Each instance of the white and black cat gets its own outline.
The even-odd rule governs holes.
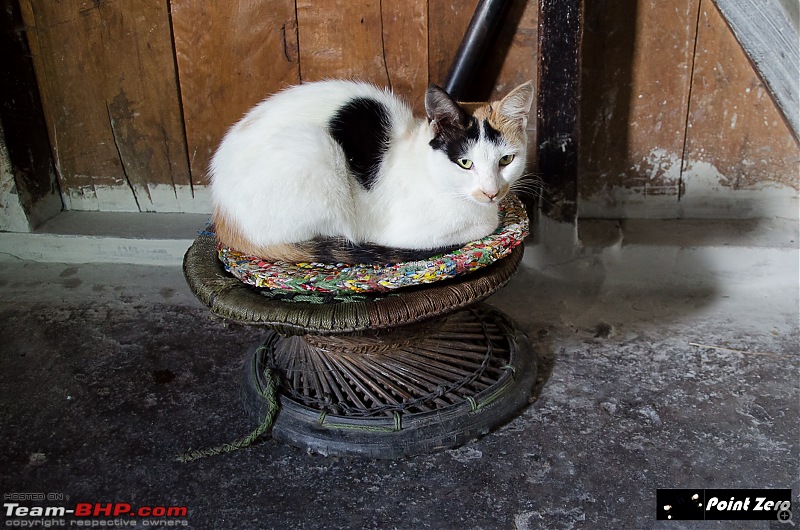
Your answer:
[[[258,104],[228,131],[212,159],[210,170],[215,229],[220,242],[243,253],[271,261],[295,262],[382,263],[421,259],[490,234],[498,226],[498,204],[524,172],[526,161],[526,124],[534,93],[530,81],[514,89],[503,99],[478,108],[471,115],[440,88],[431,84],[424,99],[428,119],[415,119],[408,105],[390,92],[362,82],[331,80],[304,84],[284,90]]]

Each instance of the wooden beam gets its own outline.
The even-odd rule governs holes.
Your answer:
[[[39,92],[20,8],[18,2],[7,2],[4,9],[0,11],[0,55],[3,59],[0,63],[0,155],[0,209],[0,230],[15,230],[25,226],[31,230],[61,211],[62,204],[51,154],[50,145]],[[20,214],[16,222],[9,223],[9,214],[14,211]],[[12,208],[12,204],[17,204],[20,208]]]
[[[576,221],[577,207],[577,194],[580,82],[583,0],[539,0],[539,83],[537,113],[536,154],[537,170],[544,183],[541,207],[543,213],[555,220],[572,223]]]
[[[714,0],[717,6],[740,44],[760,75],[793,131],[796,138],[800,138],[800,82],[800,49],[797,22],[791,18],[797,17],[796,0],[790,13],[787,9],[793,4],[784,0],[761,0],[757,2],[750,0]]]

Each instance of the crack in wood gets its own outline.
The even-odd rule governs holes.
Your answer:
[[[194,176],[192,172],[192,158],[189,151],[188,136],[186,125],[186,115],[184,107],[184,101],[181,83],[181,74],[178,62],[178,52],[176,43],[174,22],[172,0],[167,0],[167,8],[168,26],[175,78],[175,88],[177,93],[179,122],[184,141],[183,144],[184,153],[186,157],[189,188],[192,199],[195,199],[195,191]],[[169,153],[168,136],[163,125],[161,125],[167,150],[167,157],[170,168],[172,168],[172,163]],[[172,176],[173,187],[177,198],[177,188],[174,181],[174,176]]]
[[[392,84],[388,66],[386,51],[385,36],[385,27],[383,15],[384,15],[383,4],[383,0],[379,0],[379,7],[378,5],[380,19],[381,33],[381,50],[384,69],[386,77],[387,87],[388,85],[389,90],[392,90]]]
[[[297,1],[293,1],[294,9],[295,31],[295,38],[297,49],[297,69],[296,67],[297,75],[297,79],[298,83],[301,83],[303,79],[302,75],[301,64],[301,52],[299,32],[299,21]]]
[[[119,144],[114,120],[108,103],[106,103],[107,114],[115,148],[117,152],[122,170],[123,175],[127,184],[131,191],[138,210],[142,212],[141,207],[134,187],[127,172],[125,163],[123,159],[123,155]]]
[[[683,139],[683,144],[678,181],[678,191],[677,200],[680,202],[685,193],[685,185],[684,174],[687,169],[688,142],[689,136],[689,127],[691,115],[692,99],[692,92],[694,81],[694,74],[697,57],[697,48],[699,37],[700,22],[703,9],[702,0],[700,0],[700,4],[697,11],[697,16],[695,24],[695,35],[693,48],[691,56],[691,64],[689,74],[689,81],[685,117]]]
[[[287,41],[286,34],[286,25],[287,24],[283,23],[280,29],[282,46],[284,56],[288,62],[293,62],[289,54]]]

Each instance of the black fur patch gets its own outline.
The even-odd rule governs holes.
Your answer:
[[[499,145],[502,139],[502,134],[490,124],[487,120],[483,120],[481,124],[484,134],[485,139],[489,142]]]
[[[342,263],[352,265],[383,265],[403,262],[427,260],[431,257],[451,252],[461,247],[462,245],[432,249],[406,249],[390,247],[368,243],[358,245],[341,238],[318,238],[313,241],[313,261],[321,263]]]
[[[434,149],[443,151],[448,158],[454,162],[458,159],[464,157],[468,149],[469,143],[479,140],[480,134],[479,123],[477,119],[472,116],[465,116],[465,123],[463,128],[450,126],[440,128],[436,136],[430,141],[429,145]]]
[[[384,154],[388,148],[390,123],[387,108],[381,103],[371,98],[354,98],[339,109],[329,122],[329,130],[331,135],[342,148],[352,173],[357,180],[366,189],[370,189],[374,185]]]

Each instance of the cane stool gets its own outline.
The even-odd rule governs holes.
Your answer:
[[[184,257],[184,274],[193,293],[217,315],[230,321],[265,328],[264,336],[248,353],[243,366],[241,390],[245,408],[259,424],[269,412],[264,395],[267,370],[279,375],[279,408],[272,427],[273,438],[319,454],[395,458],[457,447],[506,423],[529,401],[537,375],[537,361],[528,339],[508,316],[482,302],[509,281],[519,266],[523,253],[522,236],[502,257],[467,273],[456,272],[440,281],[398,286],[390,285],[399,275],[375,283],[382,291],[364,291],[362,285],[352,281],[352,268],[345,267],[347,290],[327,289],[337,273],[314,276],[317,281],[286,289],[286,276],[277,275],[282,289],[260,287],[249,270],[235,270],[240,257],[219,246],[214,234],[202,233],[191,246]],[[430,278],[429,263],[415,264],[418,277]],[[400,280],[414,275],[403,270]],[[270,271],[273,265],[254,262]],[[434,271],[444,270],[439,259]]]

